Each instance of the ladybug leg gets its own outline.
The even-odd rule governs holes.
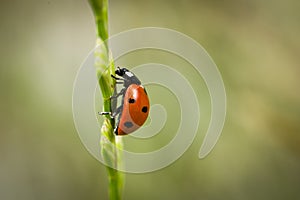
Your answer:
[[[118,134],[118,126],[116,126],[114,130],[114,132],[117,136]]]
[[[123,88],[120,92],[115,95],[110,97],[110,99],[115,99],[124,94],[126,90],[126,88]]]
[[[110,112],[98,112],[99,115],[110,115],[112,113]]]
[[[118,113],[114,113],[114,116],[113,116],[111,112],[98,112],[99,115],[110,115],[110,116],[113,120],[114,117],[115,116],[119,114],[122,108],[121,107],[123,106],[121,106],[117,109]],[[118,128],[118,124],[114,129],[114,132],[117,136],[118,134],[118,130],[117,132]],[[119,124],[119,123],[120,122],[116,123]]]
[[[113,117],[111,112],[98,112],[99,115],[110,115],[111,118],[115,118]]]
[[[99,115],[110,115],[111,118],[115,118],[119,113],[120,115],[120,113],[123,108],[123,106],[119,106],[113,113],[111,112],[98,112]]]
[[[112,113],[112,117],[116,117],[119,113],[120,115],[120,113],[123,108],[122,104],[121,106],[120,106]]]
[[[122,105],[120,106],[119,106],[113,114],[114,117],[118,115],[119,115],[118,119],[117,120],[116,125],[114,129],[114,132],[117,136],[118,134],[118,129],[121,115],[120,117],[120,114],[123,109],[123,105]]]
[[[125,79],[119,78],[111,74],[111,77],[115,79],[116,80],[123,80]]]

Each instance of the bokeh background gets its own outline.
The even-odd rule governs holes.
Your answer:
[[[132,28],[150,26],[166,27],[185,33],[203,45],[218,66],[224,80],[228,101],[227,117],[224,130],[217,145],[208,157],[202,160],[198,160],[198,154],[209,118],[209,110],[203,102],[204,122],[194,143],[182,157],[170,166],[159,171],[145,174],[127,174],[124,192],[124,199],[203,199],[211,200],[228,199],[300,199],[300,94],[299,90],[300,60],[299,54],[300,50],[300,2],[295,0],[251,1],[242,0],[212,1],[180,0],[151,1],[115,0],[110,2],[110,35]],[[108,199],[106,170],[104,166],[91,156],[81,143],[74,126],[72,114],[72,87],[78,68],[95,44],[95,32],[94,19],[87,1],[73,0],[1,0],[0,5],[0,61],[0,89],[1,93],[0,104],[0,200],[25,199]],[[146,61],[153,52],[144,51],[142,56],[129,56],[118,62],[133,65]],[[151,57],[156,61],[166,61],[175,63],[174,58],[159,55]],[[166,126],[165,130],[172,133],[172,119]],[[153,87],[153,100],[161,89]],[[153,142],[148,145],[149,149],[158,148],[157,143]],[[208,98],[207,92],[197,93],[198,97]],[[125,146],[130,149],[130,142],[125,142]],[[169,97],[166,92],[164,100]]]

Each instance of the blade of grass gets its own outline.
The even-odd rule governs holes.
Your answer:
[[[97,29],[97,39],[96,43],[97,47],[95,51],[95,56],[96,60],[95,64],[97,76],[102,94],[103,102],[103,112],[111,112],[111,102],[110,97],[113,93],[115,88],[115,81],[111,78],[111,74],[115,74],[115,70],[114,63],[112,57],[109,53],[108,45],[107,45],[106,41],[108,38],[108,0],[88,0],[91,6],[94,13]],[[115,120],[106,115],[103,125],[101,129],[101,153],[104,160],[107,165],[108,178],[109,182],[109,196],[111,200],[120,200],[122,195],[123,184],[124,178],[123,174],[116,170],[118,165],[122,165],[122,160],[120,151],[123,147],[121,138],[116,138],[113,132],[113,128],[115,124]]]

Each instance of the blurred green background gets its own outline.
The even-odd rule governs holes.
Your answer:
[[[127,174],[123,199],[205,199],[210,200],[229,199],[300,199],[300,94],[299,90],[300,60],[299,54],[300,50],[300,2],[295,0],[252,1],[240,0],[222,1],[218,0],[204,1],[189,0],[141,1],[126,0],[120,1],[109,1],[110,35],[132,28],[147,26],[156,26],[170,28],[184,33],[201,43],[217,64],[224,80],[228,101],[227,117],[224,130],[218,143],[210,155],[202,160],[198,160],[198,152],[203,139],[203,132],[199,133],[193,144],[183,156],[169,167],[152,173],[142,174]],[[0,81],[1,96],[0,101],[0,200],[19,199],[107,199],[107,180],[105,167],[90,155],[82,144],[74,127],[72,115],[72,87],[77,70],[95,43],[95,28],[93,15],[87,1],[55,0],[46,1],[42,0],[1,0],[0,15],[1,44],[0,49],[1,56]],[[153,91],[160,89],[153,87]]]

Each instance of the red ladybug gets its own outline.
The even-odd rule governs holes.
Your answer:
[[[116,135],[126,135],[133,132],[143,125],[147,118],[149,113],[149,108],[150,108],[148,95],[144,87],[142,86],[140,81],[132,72],[125,68],[119,68],[119,66],[115,72],[120,78],[110,75],[117,80],[116,84],[123,84],[123,88],[120,92],[110,98],[115,101],[119,96],[123,96],[122,97],[121,105],[110,113],[113,118],[118,117],[114,131]],[[101,113],[104,114],[109,114],[107,113]]]

